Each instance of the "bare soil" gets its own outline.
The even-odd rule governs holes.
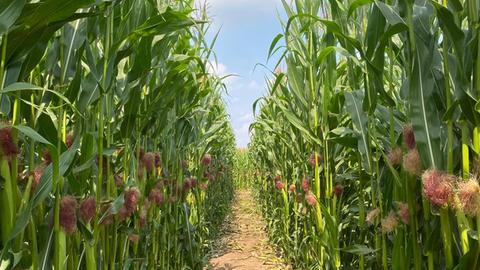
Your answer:
[[[273,248],[269,245],[267,236],[265,230],[265,223],[257,209],[250,190],[237,190],[232,212],[226,219],[221,230],[221,235],[214,245],[210,261],[205,270],[270,270],[291,269],[283,263],[281,257],[276,254]]]

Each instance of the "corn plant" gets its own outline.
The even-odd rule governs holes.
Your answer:
[[[256,185],[264,214],[269,222],[270,235],[295,267],[306,269],[477,269],[480,252],[478,241],[479,192],[478,165],[479,144],[477,103],[479,78],[478,13],[478,1],[429,1],[425,0],[387,1],[339,1],[301,0],[292,4],[282,1],[288,18],[282,23],[284,30],[273,41],[268,55],[280,54],[278,65],[287,67],[284,71],[278,68],[268,81],[268,94],[255,103],[256,118],[251,128],[253,134],[249,154],[258,171]]]
[[[192,14],[193,1],[101,1],[85,0],[77,1],[51,0],[39,1],[13,0],[0,3],[1,60],[0,65],[0,245],[0,269],[202,269],[209,244],[232,196],[218,190],[232,190],[231,171],[234,151],[234,137],[221,97],[222,84],[220,79],[207,72],[212,47],[204,41],[209,19],[201,9],[200,16]]]

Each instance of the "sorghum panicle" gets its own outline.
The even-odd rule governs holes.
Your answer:
[[[20,152],[18,147],[15,143],[13,139],[13,134],[12,136],[13,129],[10,127],[5,127],[0,129],[0,154],[7,157],[11,157],[19,154]]]
[[[70,234],[74,233],[77,229],[77,224],[76,226],[77,221],[76,214],[77,203],[76,199],[72,196],[66,196],[61,199],[60,204],[60,225],[64,231],[68,234]]]
[[[416,144],[413,127],[411,124],[408,124],[404,126],[403,133],[403,140],[407,149],[412,150],[415,148]]]
[[[382,231],[385,233],[390,233],[394,231],[398,225],[398,221],[396,216],[394,212],[390,212],[388,216],[383,219],[382,219],[381,223]]]
[[[480,187],[478,181],[475,179],[470,179],[466,181],[459,181],[458,185],[457,200],[458,200],[457,207],[466,214],[470,216],[475,217],[480,214]]]
[[[422,176],[423,193],[428,200],[434,205],[441,207],[448,205],[452,197],[453,193],[453,184],[455,180],[455,177],[442,172],[435,169],[431,169],[424,172]]]
[[[397,166],[401,164],[402,163],[403,153],[401,148],[400,147],[396,147],[392,149],[391,149],[387,156],[388,158],[389,163],[393,166]]]
[[[81,203],[80,210],[80,216],[82,220],[86,223],[89,223],[91,219],[95,217],[96,213],[96,201],[95,197],[91,196],[87,198]]]
[[[408,172],[411,175],[420,175],[420,174],[422,170],[422,166],[420,157],[419,153],[417,149],[411,149],[403,158],[403,167],[407,173]]]

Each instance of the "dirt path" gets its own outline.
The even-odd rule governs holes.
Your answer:
[[[204,269],[209,270],[270,270],[291,269],[285,266],[268,243],[268,239],[264,229],[264,221],[261,216],[257,211],[254,204],[255,203],[251,193],[246,189],[237,191],[232,214],[225,220],[222,230],[220,238],[214,246],[214,250],[209,265]]]

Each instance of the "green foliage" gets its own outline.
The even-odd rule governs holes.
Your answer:
[[[48,0],[44,1],[4,1],[0,5],[0,171],[1,269],[110,269],[202,269],[209,245],[230,204],[233,194],[233,177],[231,169],[235,153],[234,135],[221,97],[222,80],[207,72],[211,50],[204,40],[208,18],[202,9],[193,14],[191,1],[69,1]],[[96,204],[88,206],[82,203],[93,198]],[[208,164],[202,161],[207,153],[210,157]],[[72,207],[72,198],[78,202]]]
[[[296,269],[468,269],[477,269],[479,261],[478,240],[479,213],[468,208],[478,209],[480,193],[478,186],[478,157],[480,150],[478,111],[478,88],[480,81],[478,14],[478,1],[427,1],[421,0],[399,1],[340,1],[300,0],[290,4],[282,0],[288,19],[282,23],[284,31],[275,37],[268,52],[268,56],[278,53],[281,57],[276,71],[268,82],[269,93],[254,104],[256,117],[251,129],[253,135],[248,154],[253,168],[258,198],[268,223],[271,237]],[[442,184],[428,185],[428,176],[420,177],[427,169],[441,171],[442,179],[447,179],[447,203],[440,203],[430,196],[440,196],[441,191],[431,189]],[[473,189],[470,193],[464,189],[467,184]]]

